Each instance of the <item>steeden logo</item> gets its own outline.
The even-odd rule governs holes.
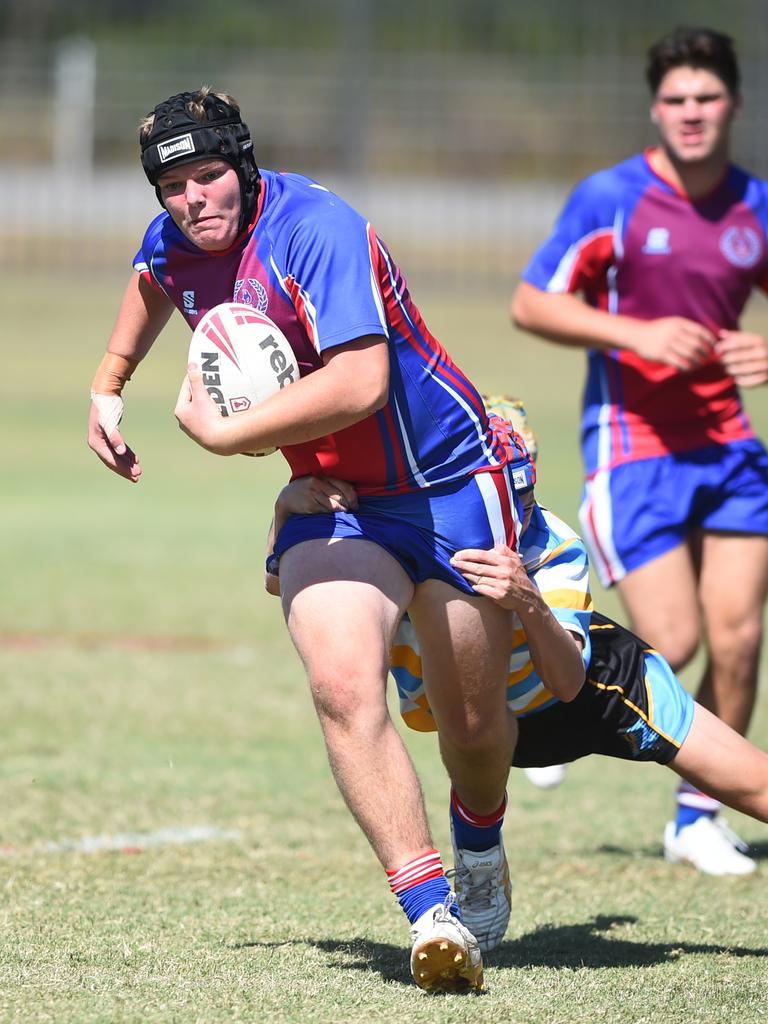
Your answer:
[[[186,135],[158,144],[158,153],[161,163],[165,163],[177,156],[187,153],[195,153],[195,147],[191,132]]]
[[[251,405],[251,402],[249,398],[245,396],[241,396],[239,397],[234,397],[230,399],[230,406],[233,413],[245,411],[249,409]]]

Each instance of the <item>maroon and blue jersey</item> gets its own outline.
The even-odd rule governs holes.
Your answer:
[[[645,153],[588,177],[573,191],[550,238],[536,252],[523,276],[533,286],[550,293],[580,293],[595,308],[646,320],[675,315],[696,321],[714,332],[738,329],[740,316],[754,286],[768,291],[768,184],[732,165],[718,187],[702,199],[691,200],[654,172]],[[588,476],[627,462],[747,439],[754,436],[733,380],[714,353],[704,364],[688,372],[642,358],[626,349],[590,352],[582,422],[583,455]]]
[[[399,494],[426,488],[506,465],[505,446],[493,435],[479,394],[428,330],[389,251],[366,220],[333,193],[301,175],[262,171],[262,188],[253,225],[229,250],[205,253],[185,238],[167,213],[160,214],[149,227],[133,266],[173,301],[192,328],[211,307],[226,301],[244,302],[267,314],[285,334],[295,353],[302,377],[322,367],[325,352],[364,336],[380,335],[388,340],[390,386],[388,401],[380,411],[345,429],[310,442],[282,447],[294,477],[332,475],[352,482],[361,494]]]

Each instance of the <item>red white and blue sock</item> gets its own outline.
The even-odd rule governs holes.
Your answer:
[[[700,818],[704,816],[714,818],[722,808],[720,802],[707,795],[685,781],[680,782],[677,791],[676,835],[683,828],[693,824]]]
[[[451,892],[449,884],[443,869],[440,853],[434,848],[414,859],[397,869],[386,871],[391,890],[395,894],[411,925],[425,912],[438,904],[443,904]],[[458,906],[455,901],[450,908],[450,912],[460,920]]]
[[[460,800],[454,789],[452,788],[450,813],[455,841],[458,848],[479,852],[485,851],[499,844],[507,801],[506,793],[499,808],[493,814],[484,816],[472,812]]]

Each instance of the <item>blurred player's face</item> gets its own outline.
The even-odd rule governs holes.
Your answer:
[[[158,180],[161,196],[168,212],[181,231],[193,244],[206,251],[221,251],[233,244],[237,236],[241,205],[240,183],[236,172],[230,164],[220,159],[208,158],[180,165],[162,174]]]
[[[680,66],[669,71],[662,79],[651,108],[651,117],[658,130],[662,144],[672,158],[681,163],[703,162],[719,156],[727,159],[731,124],[738,108],[738,100],[729,91],[722,80],[713,72],[699,68]]]

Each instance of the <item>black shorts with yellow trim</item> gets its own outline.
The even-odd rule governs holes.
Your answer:
[[[599,613],[593,613],[590,628],[591,656],[583,688],[572,702],[557,702],[536,713],[518,717],[519,736],[513,762],[516,767],[537,767],[570,762],[591,754],[601,754],[626,760],[653,761],[664,764],[672,760],[687,736],[693,719],[694,701],[684,689],[664,658],[628,630]]]

